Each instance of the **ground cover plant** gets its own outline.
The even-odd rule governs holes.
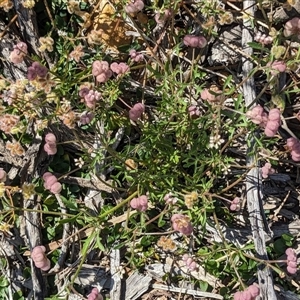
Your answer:
[[[299,77],[300,1],[158,1],[143,0],[122,1],[61,1],[7,0],[0,3],[1,56],[0,174],[1,218],[0,267],[0,299],[289,299],[299,299],[299,275],[297,263],[299,250],[299,163],[300,159],[299,124]]]

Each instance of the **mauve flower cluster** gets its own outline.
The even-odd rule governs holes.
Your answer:
[[[217,86],[211,86],[208,90],[208,88],[203,89],[200,95],[203,100],[207,100],[209,102],[213,102],[220,101],[222,97],[221,93],[222,93]]]
[[[176,204],[176,203],[178,200],[177,196],[176,198],[171,192],[167,194],[164,196],[165,203],[166,202],[168,204],[172,205]]]
[[[254,40],[262,44],[263,45],[267,45],[272,43],[273,42],[273,38],[271,36],[267,36],[267,35],[260,32],[257,32],[254,38]]]
[[[129,0],[129,2],[125,7],[125,9],[126,13],[131,14],[135,14],[142,10],[143,10],[144,6],[144,2],[141,0]]]
[[[269,174],[273,174],[275,173],[275,169],[273,168],[272,168],[271,164],[267,162],[261,169],[263,179],[264,178],[268,178]]]
[[[272,109],[269,111],[269,115],[265,112],[262,106],[258,105],[249,110],[246,114],[246,116],[250,118],[252,122],[259,125],[260,126],[265,128],[264,132],[265,132],[266,136],[271,137],[273,137],[276,133],[281,123],[280,110],[276,108]]]
[[[232,211],[238,211],[240,208],[240,199],[239,197],[235,197],[231,202],[230,209]]]
[[[101,93],[97,91],[93,90],[89,90],[87,94],[85,94],[83,98],[84,98],[85,103],[88,108],[94,108],[96,106],[97,100],[98,102],[101,98]]]
[[[48,133],[47,135],[46,133],[45,140],[44,149],[47,154],[50,155],[55,155],[57,153],[56,138],[54,134],[50,133]]]
[[[97,82],[102,83],[106,82],[112,75],[113,74],[109,67],[109,63],[106,61],[101,61],[97,60],[93,62],[92,67],[92,72],[93,76],[95,76]]]
[[[182,259],[184,262],[186,266],[190,271],[194,271],[198,269],[198,265],[194,260],[189,254],[184,254],[182,258]]]
[[[19,64],[19,63],[23,62],[24,58],[28,53],[27,49],[27,45],[23,42],[19,42],[18,44],[13,47],[13,51],[10,54],[10,58],[11,62],[15,64]]]
[[[31,257],[36,267],[39,268],[44,271],[48,271],[50,269],[51,263],[50,265],[50,260],[46,257],[45,253],[46,249],[44,246],[38,246],[34,247],[31,253]]]
[[[193,119],[197,119],[200,115],[200,111],[198,106],[192,105],[188,107],[188,112],[189,116]]]
[[[5,182],[7,177],[7,175],[6,171],[2,168],[0,168],[0,182]]]
[[[144,59],[144,55],[142,53],[138,52],[134,49],[131,49],[129,52],[130,58],[135,62],[139,62],[143,60]]]
[[[300,161],[300,141],[297,139],[293,137],[287,139],[287,146],[291,152],[292,160],[297,161],[295,162]]]
[[[101,294],[99,294],[99,292],[97,288],[93,288],[91,292],[88,297],[88,300],[103,300],[103,298]]]
[[[148,206],[148,197],[145,195],[143,195],[136,198],[134,198],[130,201],[130,205],[132,208],[143,212],[147,210]]]
[[[201,36],[190,35],[186,35],[185,37],[184,35],[183,41],[184,45],[189,46],[193,48],[203,48],[207,45],[207,41],[205,37]]]
[[[140,103],[136,103],[129,111],[129,116],[130,120],[135,121],[136,121],[141,117],[145,110],[145,108],[144,104]]]
[[[110,69],[115,73],[119,75],[125,74],[125,73],[129,71],[130,68],[129,67],[127,64],[122,62],[120,63],[113,62],[110,66]]]
[[[285,253],[287,256],[287,271],[291,274],[295,274],[297,271],[297,256],[293,248],[287,248],[285,252]]]
[[[284,36],[288,37],[290,36],[294,36],[298,39],[300,39],[300,19],[299,17],[295,17],[288,21],[287,21],[284,27],[284,31],[283,32]]]
[[[56,177],[51,173],[49,172],[45,172],[43,176],[44,182],[44,187],[50,191],[51,192],[55,194],[59,194],[60,193],[62,189],[62,185],[58,182]]]
[[[176,231],[178,231],[183,234],[185,235],[189,235],[192,234],[193,230],[193,227],[190,221],[189,217],[181,214],[174,214],[171,219],[173,229]]]
[[[170,9],[166,9],[165,11],[161,13],[161,12],[156,13],[154,17],[155,20],[158,25],[164,25],[167,20],[171,15],[171,11]]]
[[[234,294],[234,300],[255,300],[258,295],[259,295],[260,291],[259,287],[255,285],[252,285],[247,288],[247,289],[243,291],[239,291]]]
[[[94,114],[91,112],[85,112],[87,111],[83,112],[80,116],[80,120],[79,121],[81,125],[85,125],[90,123],[93,119],[94,118]]]
[[[27,72],[27,76],[28,80],[33,80],[37,78],[37,77],[42,78],[46,78],[48,71],[48,69],[44,66],[42,65],[38,62],[33,62],[31,66],[28,68]]]
[[[283,61],[276,60],[272,63],[268,63],[267,66],[268,66],[272,69],[270,71],[271,75],[275,76],[276,75],[279,73],[282,73],[286,71],[287,66],[285,62]]]

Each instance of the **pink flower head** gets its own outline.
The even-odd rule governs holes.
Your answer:
[[[42,65],[38,62],[33,62],[33,64],[28,68],[27,72],[27,76],[28,80],[33,80],[38,76],[40,78],[44,78],[46,77],[48,73],[48,69],[44,66]]]
[[[132,199],[130,203],[130,205],[132,208],[143,212],[147,210],[148,206],[148,197],[146,195],[142,195],[142,196],[135,198]]]
[[[15,64],[19,64],[19,63],[23,62],[24,58],[28,53],[27,49],[27,45],[25,43],[21,42],[18,43],[18,44],[13,47],[14,48],[12,52],[10,54],[10,58],[11,62]]]
[[[197,270],[198,266],[198,265],[190,255],[186,254],[184,254],[182,258],[182,259],[185,263],[187,268],[191,271],[193,271]]]
[[[257,124],[261,126],[265,126],[267,122],[268,118],[267,113],[266,113],[261,105],[258,105],[254,107],[246,113],[246,116],[251,119],[251,121],[255,124]]]
[[[272,43],[273,39],[271,36],[267,36],[267,35],[260,32],[257,32],[254,38],[254,40],[262,44],[263,45],[267,45]]]
[[[134,49],[131,49],[129,52],[130,58],[135,62],[139,62],[143,60],[144,59],[144,55],[142,53],[138,52]]]
[[[291,274],[295,274],[297,271],[297,255],[293,249],[291,248],[287,248],[285,252],[287,256],[287,271]]]
[[[189,116],[193,119],[195,119],[199,117],[200,116],[200,112],[199,107],[195,106],[196,105],[191,105],[188,109]]]
[[[171,219],[173,229],[185,235],[189,235],[192,234],[193,230],[193,227],[190,221],[189,217],[181,214],[174,214]]]
[[[171,10],[169,9],[167,9],[162,13],[159,12],[155,14],[154,18],[157,24],[160,25],[164,25],[167,20],[171,15]]]
[[[122,74],[124,74],[129,71],[129,66],[125,63],[122,62],[118,64],[119,63],[113,62],[115,63],[112,63],[110,67],[112,71],[119,75]]]
[[[31,252],[31,257],[36,267],[39,268],[44,271],[48,271],[50,269],[51,263],[50,265],[50,260],[46,257],[45,253],[46,249],[44,246],[35,246]]]
[[[100,100],[101,96],[101,93],[97,91],[92,90],[88,90],[90,91],[86,94],[85,93],[84,99],[86,106],[90,108],[94,108],[96,106],[96,102]]]
[[[106,61],[100,61],[96,60],[98,61],[94,61],[92,65],[92,75],[96,77],[96,81],[100,83],[104,83],[105,82],[112,76],[112,72],[109,67],[109,63]]]
[[[272,63],[268,63],[267,66],[268,66],[272,69],[270,71],[271,75],[275,75],[274,76],[278,74],[279,73],[285,72],[287,67],[285,62],[284,61],[280,61],[276,60]]]
[[[0,168],[0,182],[5,182],[7,177],[7,175],[6,171],[2,168]]]
[[[234,294],[234,300],[255,300],[258,295],[259,295],[260,291],[259,287],[255,285],[252,285],[247,288],[247,289],[243,291],[239,291]]]
[[[234,211],[238,211],[240,208],[240,198],[238,197],[236,197],[231,201],[230,210]]]
[[[57,153],[56,138],[54,134],[50,133],[48,133],[47,135],[46,133],[45,140],[44,149],[47,154],[50,155],[55,155]]]
[[[103,298],[101,294],[99,294],[99,292],[97,288],[93,288],[91,292],[88,297],[88,300],[103,300]]]
[[[212,86],[210,89],[204,88],[206,89],[203,89],[200,95],[203,100],[207,100],[209,102],[213,102],[220,101],[222,97],[221,93],[222,93],[216,86]]]
[[[94,114],[91,112],[83,112],[80,117],[80,124],[83,125],[89,124],[93,119],[94,118]]]
[[[165,202],[168,204],[172,205],[177,204],[175,203],[179,200],[171,193],[169,193],[165,195],[164,198]]]
[[[144,6],[144,2],[141,0],[129,0],[129,2],[125,7],[125,9],[126,13],[131,14],[135,14],[142,10],[143,10]]]
[[[140,103],[136,103],[129,111],[129,116],[130,120],[135,121],[136,121],[141,117],[145,110],[145,108],[144,104]]]
[[[291,152],[292,159],[295,161],[300,161],[300,141],[293,137],[287,139],[287,146]]]
[[[273,137],[276,133],[281,124],[281,117],[280,110],[276,108],[269,110],[268,120],[265,126],[265,131],[266,136],[271,137]]]
[[[269,174],[273,174],[275,173],[275,169],[272,168],[271,164],[267,162],[261,169],[263,179],[264,178],[268,178]]]
[[[183,39],[183,43],[187,46],[189,46],[193,48],[203,48],[207,45],[207,41],[205,37],[201,36],[189,35],[185,35]]]
[[[294,17],[294,18],[286,22],[283,33],[285,37],[294,36],[298,39],[300,39],[300,18],[298,17]]]
[[[62,188],[61,184],[57,181],[57,179],[52,173],[48,172],[47,172],[43,174],[44,184],[45,189],[47,189],[51,192],[55,194],[59,194],[61,192]]]

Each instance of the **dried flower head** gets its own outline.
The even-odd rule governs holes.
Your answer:
[[[126,170],[132,170],[137,169],[138,165],[137,164],[133,159],[126,159],[125,164]]]
[[[16,126],[19,121],[19,117],[14,115],[9,114],[5,114],[0,116],[0,130],[7,134],[11,133],[12,129]]]
[[[0,3],[0,8],[3,8],[5,12],[8,12],[12,7],[13,9],[13,2],[10,0],[1,0]]]
[[[69,58],[74,60],[78,63],[83,56],[84,54],[85,53],[81,50],[83,50],[83,46],[80,44],[76,46],[73,51],[69,54]]]
[[[39,46],[39,51],[44,52],[47,50],[47,51],[52,52],[53,50],[54,41],[51,37],[47,36],[49,37],[43,37],[39,38],[40,48]]]
[[[228,25],[232,23],[234,21],[232,13],[228,11],[226,11],[220,15],[218,21],[219,24],[222,25],[226,24]]]
[[[175,242],[171,239],[173,238],[169,238],[165,236],[161,236],[157,243],[157,245],[165,251],[175,251],[176,249],[177,248]]]
[[[22,3],[22,4],[25,8],[30,9],[34,8],[35,4],[35,1],[33,0],[23,0]]]
[[[185,195],[184,198],[185,204],[188,208],[192,208],[194,205],[198,200],[198,193],[195,191],[194,191],[190,193]]]
[[[193,227],[190,221],[189,217],[181,214],[174,214],[171,219],[173,229],[185,235],[189,235],[192,234],[193,230]]]
[[[35,185],[31,183],[24,183],[22,186],[22,193],[25,200],[27,200],[31,198],[35,193]]]
[[[19,142],[12,142],[8,141],[6,144],[6,150],[7,148],[10,152],[12,156],[21,156],[25,154],[25,152],[23,148]]]
[[[189,46],[193,48],[203,48],[207,45],[207,41],[205,37],[201,36],[190,35],[186,35],[185,37],[184,35],[183,41],[184,45]]]

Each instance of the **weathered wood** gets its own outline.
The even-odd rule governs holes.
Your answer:
[[[263,212],[259,204],[262,197],[258,181],[260,177],[259,168],[257,167],[253,167],[248,173],[246,180],[247,204],[252,233],[254,241],[255,249],[259,258],[263,260],[268,260],[265,237],[264,224],[265,226]],[[245,105],[249,108],[254,105],[256,94],[254,77],[250,75],[253,68],[253,64],[251,60],[243,58],[243,62],[242,73],[244,82],[243,85],[243,90]],[[250,17],[243,19],[242,42],[243,51],[247,53],[251,57],[253,54],[253,49],[247,45],[248,43],[253,41],[251,24],[251,20],[254,16],[256,1],[252,0],[245,0],[243,3],[244,12]],[[260,290],[260,298],[265,299],[277,299],[274,289],[272,274],[270,268],[261,264],[258,268],[258,278]],[[254,153],[254,138],[250,142],[250,146],[248,150],[246,162],[248,167],[255,165],[255,159],[254,155],[249,153]]]

